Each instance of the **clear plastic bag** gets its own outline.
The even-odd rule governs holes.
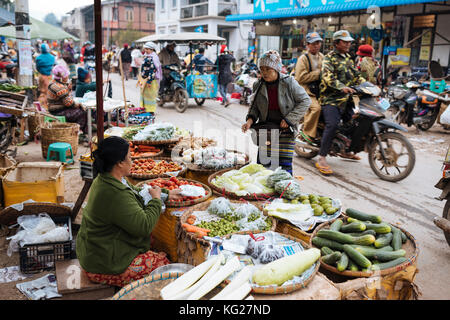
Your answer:
[[[216,215],[220,217],[224,217],[228,215],[233,213],[233,209],[230,201],[224,197],[220,197],[213,200],[212,200],[210,205],[208,209],[208,212]]]
[[[293,178],[291,174],[288,172],[284,170],[280,167],[276,169],[274,173],[267,177],[267,185],[272,188],[274,188],[276,183],[280,181],[286,180],[290,180]]]
[[[257,215],[261,214],[261,212],[257,207],[250,203],[243,203],[245,204],[238,205],[234,212],[234,214],[238,219],[242,219],[247,218],[252,214]]]
[[[259,259],[261,263],[266,264],[278,259],[284,257],[284,251],[281,247],[274,245],[266,245],[260,253],[259,255]]]

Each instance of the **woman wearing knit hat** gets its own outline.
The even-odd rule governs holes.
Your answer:
[[[258,151],[258,162],[266,167],[273,170],[280,167],[292,174],[293,170],[292,165],[293,156],[298,123],[311,104],[311,100],[302,86],[292,77],[281,73],[282,67],[281,57],[277,51],[273,50],[264,53],[259,59],[258,64],[262,77],[254,85],[253,90],[254,94],[250,108],[246,118],[246,122],[242,127],[243,133],[252,128],[257,129],[266,129],[271,130],[266,134],[274,141],[260,141]],[[261,130],[261,139],[263,136],[264,130]],[[279,135],[277,139],[273,140],[276,135]]]
[[[373,47],[366,44],[359,46],[357,53],[356,66],[361,73],[362,77],[373,84],[377,86],[377,81],[375,73],[380,64],[373,58]]]
[[[141,67],[141,73],[139,79],[138,84],[141,88],[140,107],[145,109],[147,113],[151,113],[153,116],[156,110],[158,93],[159,89],[159,85],[162,78],[162,69],[160,61],[158,56],[156,52],[157,50],[157,45],[153,42],[148,42],[144,44],[144,61]]]
[[[51,114],[55,116],[65,116],[67,122],[74,123],[78,123],[83,133],[87,133],[87,112],[82,109],[80,104],[76,103],[72,97],[71,91],[71,85],[69,82],[69,71],[64,65],[58,65],[53,68],[52,75],[53,73],[53,79],[48,88],[48,107]]]

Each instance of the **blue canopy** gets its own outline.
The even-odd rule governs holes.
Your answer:
[[[336,0],[332,3],[323,5],[323,1],[315,5],[309,5],[313,0],[308,0],[308,7],[298,8],[298,1],[295,1],[297,4],[288,8],[284,7],[272,8],[269,3],[264,6],[269,10],[260,10],[261,4],[267,0],[255,0],[254,13],[229,15],[226,17],[226,21],[255,20],[259,20],[278,19],[317,15],[340,12],[358,10],[364,10],[372,6],[384,7],[422,3],[432,2],[436,2],[441,0],[368,0],[364,1],[354,0]]]

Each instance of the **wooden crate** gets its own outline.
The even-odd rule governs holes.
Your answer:
[[[2,182],[4,197],[4,203],[5,207],[32,199],[37,202],[47,202],[60,204],[64,202],[64,187],[63,164],[59,162],[25,162],[17,165],[14,169],[7,173]]]
[[[276,232],[277,232],[290,235],[300,239],[307,243],[310,243],[310,239],[313,232],[313,230],[309,231],[311,232],[306,232],[302,230],[288,222],[283,220],[277,219],[277,223]]]

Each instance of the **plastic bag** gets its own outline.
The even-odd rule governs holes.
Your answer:
[[[266,264],[278,259],[284,257],[284,251],[281,247],[272,245],[266,245],[260,253],[259,255],[259,259],[261,263]]]
[[[197,197],[199,196],[204,197],[206,194],[206,192],[204,188],[196,186],[188,185],[183,185],[179,187],[182,191],[181,190],[181,195],[191,197]]]
[[[275,191],[280,194],[283,198],[291,200],[298,198],[301,196],[301,190],[300,185],[297,181],[293,180],[282,180],[284,181],[280,181],[275,184]]]
[[[276,183],[280,181],[287,180],[292,180],[292,175],[286,171],[280,168],[277,168],[274,173],[267,178],[267,185],[272,188],[274,188]]]
[[[233,213],[233,209],[230,201],[224,197],[220,197],[213,200],[212,200],[210,205],[208,209],[208,212],[216,215],[222,217],[224,217],[228,215]]]
[[[450,108],[448,105],[447,107],[443,113],[441,114],[440,121],[441,124],[450,125]]]
[[[260,242],[254,241],[251,237],[248,241],[247,249],[246,250],[246,254],[251,256],[252,258],[257,259],[262,251],[264,250],[265,244],[262,242]]]
[[[251,215],[253,214],[255,215],[259,215],[262,213],[261,212],[257,207],[250,203],[245,203],[241,205],[240,205],[235,209],[234,214],[238,219],[242,219],[247,218]]]

